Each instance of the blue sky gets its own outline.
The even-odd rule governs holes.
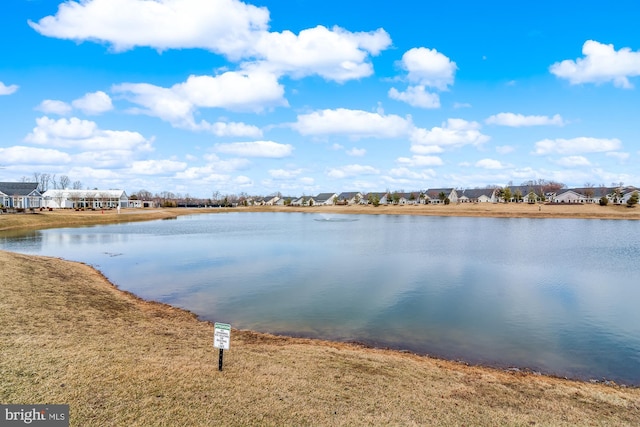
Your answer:
[[[501,1],[314,1],[302,0],[241,2],[234,0],[4,0],[0,17],[0,114],[0,181],[12,181],[38,173],[67,177],[88,187],[174,192],[199,197],[220,193],[308,195],[322,192],[412,190],[444,187],[473,188],[543,179],[573,186],[612,184],[639,185],[640,115],[640,33],[637,29],[640,2],[550,1],[521,2]]]

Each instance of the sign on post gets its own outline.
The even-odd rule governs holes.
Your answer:
[[[221,323],[214,323],[214,347],[225,350],[229,350],[230,339],[231,327],[229,324]]]
[[[219,349],[219,371],[222,371],[223,367],[223,351],[229,349],[231,329],[231,325],[224,323],[217,323],[217,321],[214,325],[214,347]]]

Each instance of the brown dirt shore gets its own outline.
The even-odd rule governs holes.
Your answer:
[[[284,337],[234,330],[222,373],[217,370],[218,353],[212,346],[213,326],[180,309],[142,300],[113,286],[97,271],[85,265],[52,258],[25,256],[0,250],[0,403],[68,403],[71,408],[71,425],[93,426],[206,425],[487,425],[640,425],[640,389],[609,384],[573,381],[529,373],[478,367],[395,351],[366,348],[353,344]],[[0,230],[67,226],[140,219],[147,220],[205,211],[182,210],[123,211],[118,218],[114,212],[49,212],[32,215],[0,215]],[[447,215],[449,211],[462,215],[458,205],[421,212],[410,206],[348,209],[344,206],[308,208],[268,208],[274,210],[313,212]],[[554,211],[555,218],[639,219],[635,209],[568,206]],[[475,204],[463,214],[479,216],[536,216],[557,206],[518,206],[483,213]],[[593,213],[579,212],[580,208],[596,208]]]

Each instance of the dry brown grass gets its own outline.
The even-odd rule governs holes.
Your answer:
[[[462,204],[438,205],[406,205],[402,206],[382,205],[375,207],[370,205],[362,206],[344,206],[280,207],[267,206],[243,208],[239,210],[291,212],[309,212],[359,214],[417,215],[436,216],[504,217],[551,218],[613,219],[640,219],[640,208],[629,208],[625,205],[615,205],[601,206],[594,204],[583,205],[555,204],[541,204],[511,203],[507,204],[475,203],[460,203]]]
[[[233,330],[230,351],[225,352],[225,370],[217,372],[217,351],[212,346],[213,326],[184,311],[139,299],[112,286],[100,273],[85,265],[56,259],[21,255],[0,251],[0,403],[68,403],[71,407],[71,424],[80,426],[317,425],[554,425],[640,425],[640,390],[483,368],[393,351],[366,348],[351,344],[283,337]],[[436,215],[537,216],[552,210],[554,217],[590,217],[640,219],[635,209],[592,206],[544,206],[540,209],[527,205],[447,206],[266,208],[275,211]],[[20,215],[0,215],[0,230],[80,225],[171,217],[181,214],[222,210],[178,209],[115,213],[60,211]],[[265,208],[245,208],[241,211],[257,211]]]
[[[27,229],[38,229],[58,227],[70,227],[112,223],[174,218],[178,215],[188,214],[192,212],[205,212],[205,210],[191,209],[123,209],[119,215],[116,210],[77,211],[69,209],[59,209],[51,211],[39,211],[16,214],[0,214],[0,231]]]
[[[0,252],[0,403],[70,403],[72,426],[317,425],[465,425],[485,426],[508,425],[640,425],[640,389],[563,380],[554,378],[475,367],[393,351],[364,348],[357,345],[284,337],[234,330],[222,373],[217,370],[217,351],[212,346],[213,326],[184,311],[139,299],[112,286],[101,274],[86,265],[55,259]]]

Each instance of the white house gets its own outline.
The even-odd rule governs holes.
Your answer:
[[[264,205],[272,206],[277,204],[277,203],[280,198],[281,197],[277,196],[273,195],[275,196],[268,196],[264,198]]]
[[[485,188],[483,189],[465,189],[459,197],[457,202],[464,203],[497,203],[496,188]]]
[[[436,189],[430,189],[426,192],[428,199],[431,204],[439,204],[445,202],[440,197],[441,194],[444,194],[445,198],[449,199],[450,203],[458,203],[458,194],[454,188],[440,188]]]
[[[320,193],[315,197],[313,198],[314,202],[314,205],[333,205],[334,203],[334,198],[338,197],[337,193]]]
[[[587,203],[588,197],[580,193],[573,190],[567,190],[557,194],[553,199],[553,203],[569,203],[567,204],[576,203]]]
[[[97,209],[114,208],[118,207],[125,208],[130,207],[129,199],[124,190],[88,190],[56,189],[47,191],[43,194],[44,206],[48,208],[82,208]]]
[[[338,203],[345,203],[349,205],[358,204],[366,204],[366,199],[362,193],[358,192],[343,192],[338,195]]]

